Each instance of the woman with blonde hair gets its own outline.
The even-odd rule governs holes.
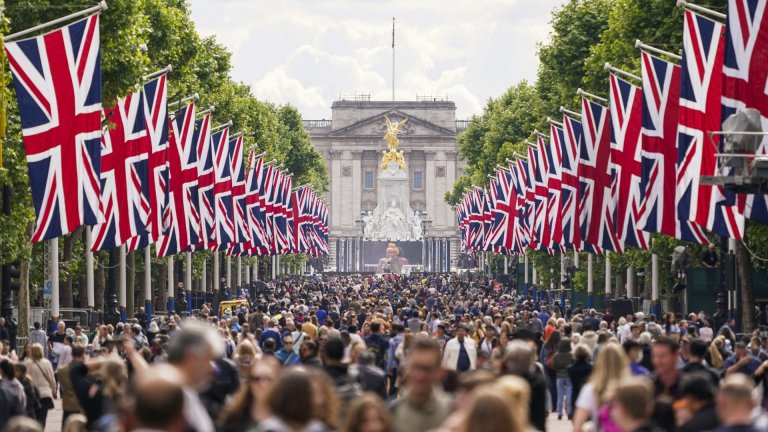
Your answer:
[[[25,359],[24,363],[27,368],[27,372],[31,379],[32,383],[39,393],[41,403],[35,414],[38,421],[45,428],[48,411],[54,407],[53,399],[56,399],[56,381],[52,365],[48,359],[44,358],[44,353],[43,348],[39,343],[35,343],[30,346],[30,356]]]
[[[528,410],[530,402],[530,387],[527,381],[517,376],[511,375],[504,375],[496,381],[495,386],[498,390],[510,404],[515,412],[515,417],[520,421],[522,430],[527,430],[531,428],[528,421]]]
[[[257,358],[257,354],[260,354],[261,350],[257,350],[251,342],[246,340],[242,342],[237,346],[234,360],[237,366],[241,384],[245,384],[249,379],[252,368]]]
[[[583,432],[586,421],[598,422],[600,408],[606,401],[606,393],[610,385],[630,375],[629,361],[622,347],[614,343],[609,343],[600,349],[589,380],[583,387],[575,404],[573,432]]]
[[[725,343],[725,338],[723,335],[719,335],[714,339],[710,345],[709,350],[709,362],[710,366],[718,370],[722,370],[724,362],[724,359],[722,353],[724,349]]]

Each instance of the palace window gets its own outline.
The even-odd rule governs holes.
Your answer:
[[[364,189],[373,189],[374,187],[374,175],[373,171],[365,171],[364,174]]]
[[[413,189],[415,190],[419,190],[423,189],[423,172],[421,171],[414,171],[413,174]]]

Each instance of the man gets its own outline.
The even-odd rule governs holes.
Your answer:
[[[131,388],[133,405],[127,412],[132,421],[133,430],[180,432],[189,430],[185,420],[185,395],[182,384],[183,378],[174,367],[166,365],[154,365],[143,373],[135,375]]]
[[[317,342],[310,340],[305,340],[302,344],[299,351],[300,360],[300,364],[310,366],[319,367],[323,366],[321,361],[318,355],[319,351],[319,347]]]
[[[473,340],[466,337],[468,333],[468,329],[464,324],[457,326],[456,336],[446,343],[444,351],[442,364],[445,369],[459,372],[463,372],[476,369],[476,365],[477,349]]]
[[[357,376],[353,377],[349,374],[349,369],[348,365],[342,362],[344,354],[344,345],[342,339],[335,337],[331,337],[326,341],[322,356],[323,364],[323,369],[327,375],[331,378],[336,386],[338,394],[344,403],[350,403],[353,399],[362,395],[363,389],[357,380]]]
[[[57,330],[51,333],[48,338],[48,343],[49,351],[53,353],[54,357],[53,365],[55,368],[58,362],[58,357],[61,346],[64,344],[64,339],[66,336],[66,324],[62,321],[57,322]]]
[[[707,251],[702,255],[700,262],[703,267],[710,268],[716,268],[718,263],[718,257],[716,253],[714,244],[710,244]]]
[[[715,394],[716,388],[712,382],[710,377],[704,372],[697,371],[685,376],[682,383],[682,393],[683,399],[688,410],[692,415],[684,424],[679,427],[678,432],[690,432],[709,431],[719,427],[719,422],[715,405]]]
[[[82,331],[82,327],[76,325],[75,330],[75,334],[73,338],[73,340],[74,344],[78,344],[83,346],[84,347],[88,346],[89,343],[89,339],[87,335]]]
[[[525,380],[529,385],[531,391],[528,412],[529,418],[529,422],[534,429],[544,432],[546,432],[547,406],[547,390],[548,384],[541,370],[533,361],[533,348],[536,344],[531,340],[516,339],[508,343],[502,367],[503,374],[515,375]],[[527,332],[518,332],[521,334]]]
[[[707,344],[703,341],[699,339],[692,339],[689,344],[689,362],[680,370],[686,374],[695,373],[702,373],[710,379],[713,385],[717,385],[720,379],[718,372],[706,365],[704,361],[708,348]]]
[[[675,425],[674,420],[674,413],[672,409],[673,403],[680,398],[680,374],[677,368],[677,363],[679,355],[679,345],[675,340],[668,337],[662,336],[657,339],[652,348],[652,361],[654,368],[654,382],[656,402],[653,418],[659,426],[668,430],[674,430]]]
[[[642,358],[643,354],[642,346],[637,342],[630,340],[623,343],[623,347],[630,362],[630,369],[633,376],[650,376],[650,371],[639,364]]]
[[[56,369],[57,370],[69,364],[73,359],[72,346],[74,341],[72,336],[67,335],[64,339],[64,344],[60,346],[59,353],[58,351],[59,358]]]
[[[45,331],[41,329],[41,323],[36,321],[33,325],[34,330],[29,334],[28,339],[29,343],[39,343],[42,347],[47,348],[47,336]]]
[[[760,336],[754,334],[750,339],[750,343],[749,348],[751,355],[756,358],[762,363],[763,361],[768,360],[768,354],[764,349]]]
[[[370,324],[371,334],[365,338],[365,343],[369,351],[375,355],[375,363],[379,368],[384,369],[386,366],[386,356],[389,346],[389,342],[385,336],[381,332],[381,323],[375,321]]]
[[[734,354],[727,359],[726,360],[723,366],[723,376],[726,377],[738,373],[744,374],[751,377],[760,365],[762,363],[748,351],[745,342],[736,342],[735,347]]]
[[[288,334],[283,337],[283,348],[282,348],[276,352],[276,356],[283,366],[289,366],[297,364],[299,361],[299,357],[297,353],[293,349],[294,340],[292,335]]]
[[[588,316],[585,317],[582,322],[582,333],[589,330],[594,331],[598,331],[599,329],[600,320],[597,317],[597,313],[595,309],[590,309]]]
[[[633,377],[620,380],[615,386],[616,390],[611,409],[611,419],[619,431],[632,432],[650,431],[655,430],[649,420],[649,415],[653,410],[654,404],[652,387],[648,381],[639,377]]]
[[[266,320],[266,324],[267,328],[263,331],[259,343],[262,349],[264,348],[266,340],[271,338],[275,341],[277,349],[281,349],[283,346],[282,338],[279,332],[275,328],[277,325],[277,321],[273,319],[268,319],[270,320]]]
[[[149,318],[148,314],[146,314],[144,307],[139,307],[138,312],[135,316],[135,317],[138,321],[138,323],[144,331],[148,330],[149,322]]]
[[[403,396],[393,402],[391,406],[392,418],[392,430],[396,432],[424,431],[438,428],[449,415],[452,409],[452,399],[440,389],[441,374],[440,363],[441,355],[440,348],[434,340],[422,337],[416,337],[413,341],[409,355],[405,363],[407,382],[407,388]]]
[[[71,348],[72,361],[68,364],[59,367],[55,374],[60,387],[63,413],[62,418],[62,424],[66,423],[66,420],[70,415],[82,412],[71,379],[71,371],[74,366],[85,361],[85,351],[84,346],[77,344]]]
[[[18,395],[7,387],[3,385],[0,385],[0,430],[4,430],[7,423],[12,417],[24,415],[24,408],[22,405]]]
[[[753,379],[742,374],[735,374],[725,378],[720,388],[716,400],[717,412],[722,426],[714,430],[717,432],[749,432],[762,430],[754,426],[752,419],[752,414],[755,407],[755,403],[753,397]]]
[[[373,354],[367,351],[363,351],[358,355],[357,364],[351,365],[349,371],[350,375],[356,376],[364,391],[368,391],[376,393],[383,400],[387,400],[387,376],[384,371],[374,365],[375,358]]]

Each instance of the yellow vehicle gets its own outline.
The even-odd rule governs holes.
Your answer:
[[[249,308],[249,304],[247,300],[243,299],[233,300],[223,301],[219,303],[219,315],[220,317],[224,316],[227,311],[232,316],[236,315],[238,309],[242,306]]]

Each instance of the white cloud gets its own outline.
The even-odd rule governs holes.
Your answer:
[[[458,119],[481,111],[485,100],[498,95],[522,79],[534,81],[537,65],[536,42],[547,39],[550,11],[565,0],[396,0],[392,1],[362,0],[327,0],[322,2],[297,0],[192,0],[192,16],[199,31],[205,35],[213,34],[233,52],[233,78],[251,85],[256,96],[276,102],[295,104],[306,118],[329,118],[331,104],[341,94],[370,93],[373,99],[389,99],[391,95],[391,16],[397,16],[396,51],[396,87],[398,99],[413,100],[418,95],[447,96],[456,102]]]

